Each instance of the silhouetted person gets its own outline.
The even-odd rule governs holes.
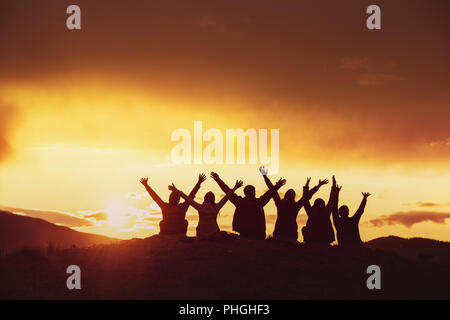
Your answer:
[[[304,206],[308,217],[306,226],[302,228],[302,231],[304,242],[311,244],[329,245],[331,243],[335,240],[335,236],[330,217],[334,199],[332,191],[330,193],[330,197],[327,205],[325,205],[325,201],[320,198],[316,199],[312,208],[310,205],[309,199],[305,199]],[[309,186],[310,178],[308,178],[303,192],[305,193],[309,192]],[[319,180],[319,186],[329,183],[327,179],[323,180]]]
[[[252,239],[265,239],[266,235],[266,224],[265,220],[264,207],[270,200],[272,196],[272,191],[269,190],[260,197],[258,199],[255,195],[255,187],[251,185],[247,185],[244,189],[244,197],[233,194],[230,197],[230,202],[234,204],[236,208],[233,216],[232,227],[233,231],[237,232],[242,236]],[[230,188],[222,181],[217,173],[211,171],[211,177],[216,181],[223,192],[227,193]],[[277,184],[273,189],[278,190],[281,186],[281,184]]]
[[[359,247],[363,246],[359,231],[359,222],[361,217],[364,212],[365,207],[367,202],[367,199],[371,194],[362,192],[363,198],[359,207],[355,214],[351,217],[349,217],[349,208],[345,205],[341,206],[338,211],[338,203],[339,193],[342,187],[337,186],[333,176],[333,185],[335,189],[335,201],[333,205],[332,212],[333,222],[336,229],[337,235],[337,239],[339,246],[350,247]]]
[[[152,188],[148,184],[148,178],[143,178],[139,180],[144,186],[149,194],[161,209],[163,219],[160,223],[160,235],[186,235],[188,224],[188,222],[185,217],[189,205],[188,201],[179,204],[180,196],[178,192],[171,192],[168,203],[164,202]],[[198,191],[202,182],[206,181],[206,177],[204,174],[200,174],[196,184],[189,195],[189,198],[193,199]]]
[[[277,219],[275,225],[273,236],[273,239],[292,242],[297,242],[298,236],[297,214],[304,205],[306,200],[309,200],[319,189],[323,182],[318,184],[317,186],[310,190],[305,189],[301,199],[295,202],[296,193],[293,189],[289,189],[285,194],[283,199],[280,198],[278,191],[275,190],[273,184],[267,176],[267,171],[264,167],[259,168],[269,189],[272,190],[272,196],[277,208]],[[280,179],[281,184],[284,185],[286,181],[284,179]]]
[[[235,186],[227,192],[223,198],[217,203],[215,203],[215,197],[214,193],[210,191],[205,194],[204,201],[202,204],[198,203],[194,200],[180,191],[172,184],[169,188],[171,190],[179,193],[179,195],[183,198],[193,207],[198,211],[199,215],[199,220],[197,228],[197,237],[204,238],[214,238],[215,236],[220,234],[220,229],[217,223],[217,218],[219,211],[225,204],[230,197],[238,188],[242,186],[242,181],[236,181]]]

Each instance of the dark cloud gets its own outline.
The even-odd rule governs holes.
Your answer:
[[[393,73],[378,73],[368,72],[366,73],[362,73],[359,77],[356,82],[358,85],[365,86],[373,86],[382,85],[392,81],[396,81],[401,80],[401,77],[400,77]]]
[[[450,213],[437,212],[429,211],[410,211],[406,212],[398,212],[388,215],[384,215],[379,218],[373,219],[369,221],[376,227],[381,227],[387,225],[395,225],[399,224],[411,228],[415,224],[423,222],[431,222],[441,224],[445,224],[445,220],[450,218]]]
[[[449,137],[450,69],[450,12],[447,0],[418,0],[378,1],[382,11],[382,31],[368,31],[364,25],[368,3],[360,0],[339,1],[323,0],[304,2],[285,0],[276,3],[266,0],[231,1],[221,0],[200,0],[192,2],[158,0],[152,1],[131,0],[126,2],[117,0],[78,1],[82,14],[82,30],[69,32],[65,26],[67,1],[2,0],[0,12],[0,36],[2,43],[0,54],[1,83],[40,82],[44,79],[54,84],[70,75],[78,75],[77,81],[91,78],[106,79],[125,88],[141,88],[150,95],[162,96],[162,100],[181,97],[192,106],[192,116],[198,115],[218,103],[229,103],[225,111],[217,109],[218,118],[227,119],[248,110],[259,113],[258,117],[250,116],[253,127],[266,128],[270,118],[270,126],[300,139],[308,131],[308,139],[283,140],[280,150],[294,159],[300,156],[306,161],[330,163],[323,155],[333,153],[338,161],[352,165],[352,160],[377,161],[384,164],[390,161],[416,161],[422,165],[447,160],[450,155]],[[304,125],[299,127],[293,116]]]
[[[341,59],[339,66],[340,69],[347,70],[362,70],[367,71],[372,69],[372,64],[369,58],[367,57],[345,57]]]
[[[376,86],[386,84],[390,82],[402,80],[402,78],[396,74],[395,66],[398,65],[392,61],[374,61],[368,57],[344,57],[339,64],[339,69],[346,70],[352,73],[356,73],[355,78],[355,84],[362,86]]]
[[[68,227],[77,227],[90,226],[93,224],[88,220],[70,215],[69,214],[56,211],[51,211],[28,209],[1,206],[0,208],[3,210],[9,211],[14,213],[23,214],[30,217],[39,218],[48,221],[48,222]]]

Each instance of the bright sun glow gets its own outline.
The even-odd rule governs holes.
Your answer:
[[[125,204],[121,201],[119,200],[113,200],[107,205],[106,210],[105,210],[108,215],[108,219],[107,222],[111,225],[117,227],[121,226],[127,223],[128,218],[127,215],[127,208]]]

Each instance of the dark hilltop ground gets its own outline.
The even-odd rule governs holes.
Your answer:
[[[49,246],[44,249],[27,248],[0,256],[0,299],[7,299],[296,299],[450,299],[450,243],[418,238],[408,239],[393,237],[379,238],[366,243],[367,249],[354,252],[335,247],[325,248],[311,248],[302,244],[290,245],[276,242],[272,240],[252,241],[234,237],[219,241],[207,241],[190,238],[183,239],[154,236],[149,238],[128,240],[115,243],[59,249]],[[81,290],[68,290],[66,286],[66,268],[70,265],[78,265],[81,269]],[[381,267],[381,290],[367,290],[367,267],[373,263]]]

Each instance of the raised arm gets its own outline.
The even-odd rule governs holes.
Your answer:
[[[319,180],[318,184],[314,187],[312,189],[308,190],[308,194],[309,200],[320,188],[320,187],[326,184],[328,184],[328,179],[324,179],[324,180],[319,179]]]
[[[233,188],[228,191],[225,195],[216,205],[217,212],[218,211],[225,205],[225,204],[229,198],[233,195],[235,191],[243,185],[243,182],[240,180],[238,180]]]
[[[310,199],[309,195],[308,197],[309,191],[309,184],[311,179],[312,178],[308,177],[304,186],[303,187],[303,194],[301,199],[303,199],[302,202],[303,205],[308,216],[309,217],[311,213],[311,206],[309,201]]]
[[[301,200],[300,198],[296,203],[298,207],[299,205],[299,209],[303,206],[309,206],[310,208],[309,201],[314,194],[319,190],[321,186],[328,183],[328,179],[320,180],[319,178],[319,182],[318,185],[317,185],[311,189],[309,189],[309,183],[311,178],[307,178],[307,180],[305,185],[303,188],[303,192]]]
[[[276,183],[275,187],[267,176],[267,174],[268,170],[263,167],[260,167],[260,171],[269,190],[264,193],[259,199],[260,199],[262,205],[265,206],[272,196],[277,206],[280,204],[281,200],[278,191],[279,188],[286,183],[286,180],[280,178],[280,180]]]
[[[225,194],[227,194],[230,189],[228,185],[221,179],[217,173],[213,172],[211,172],[210,176],[214,179]],[[235,194],[233,192],[230,196],[229,200],[235,204],[235,203],[238,198],[239,197]]]
[[[198,180],[196,184],[189,194],[188,197],[192,199],[195,199],[195,197],[201,185],[206,179],[206,178],[205,174],[200,174],[198,178]],[[184,201],[181,205],[181,206],[183,210],[187,210],[189,206],[190,205],[188,201]]]
[[[332,196],[333,200],[332,199],[331,209],[333,221],[336,227],[336,222],[337,224],[339,220],[338,207],[339,197],[339,193],[342,187],[343,186],[338,186],[336,182],[335,176],[333,176],[332,192]]]
[[[165,203],[164,202],[158,195],[148,184],[148,178],[141,178],[140,181],[154,201],[155,201],[160,208],[162,208]]]
[[[306,182],[303,188],[303,193],[302,197],[299,201],[298,205],[303,205],[308,216],[310,216],[311,212],[311,206],[309,201],[314,194],[319,190],[321,186],[327,184],[328,180],[327,179],[321,180],[319,179],[319,184],[311,189],[310,190],[309,185],[311,178],[308,177]]]
[[[363,198],[360,205],[358,209],[353,217],[359,221],[361,217],[364,212],[367,201],[367,199],[371,194],[367,192],[362,192]]]
[[[213,178],[217,183],[224,193],[227,193],[230,189],[228,185],[221,179],[217,173],[213,172],[210,173],[211,178]]]
[[[332,185],[330,190],[330,194],[328,202],[326,207],[330,210],[330,214],[334,201],[334,194],[335,190]],[[328,184],[328,179],[323,179],[325,180],[319,180],[319,186],[326,184]],[[335,187],[335,180],[333,175],[333,181]]]
[[[194,199],[201,185],[206,179],[206,175],[202,173],[203,174],[199,174],[198,180],[196,184],[189,194],[189,198]]]
[[[178,192],[183,199],[190,205],[196,209],[199,210],[201,206],[201,204],[200,204],[193,199],[191,198],[183,192],[177,189],[174,184],[170,185],[169,185],[168,189],[174,192]]]

